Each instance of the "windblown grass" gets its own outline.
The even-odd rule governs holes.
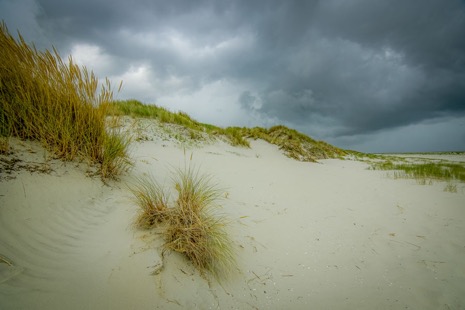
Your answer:
[[[164,223],[169,219],[169,213],[170,211],[168,207],[169,199],[169,193],[159,184],[155,181],[153,177],[148,177],[144,179],[138,179],[135,185],[130,188],[135,198],[137,204],[140,208],[140,212],[135,223],[138,228],[149,229],[159,224]]]
[[[139,180],[137,185],[131,189],[141,209],[140,214],[136,221],[136,225],[143,228],[149,228],[159,225],[164,225],[164,249],[184,254],[203,275],[209,273],[218,279],[228,277],[235,265],[235,258],[231,240],[226,232],[227,218],[217,213],[218,208],[217,201],[220,197],[221,192],[211,181],[211,177],[202,174],[190,165],[183,170],[177,170],[173,179],[174,187],[177,193],[177,197],[174,202],[169,201],[170,194],[161,186],[151,178]]]
[[[64,160],[85,159],[94,164],[99,164],[102,177],[107,178],[115,177],[127,166],[127,146],[129,142],[117,132],[106,132],[106,119],[109,112],[109,104],[112,100],[112,93],[109,81],[104,84],[97,95],[98,80],[92,72],[74,63],[71,57],[65,63],[56,50],[42,52],[27,44],[19,33],[18,41],[9,34],[6,24],[2,22],[0,29],[0,135],[11,136],[39,141],[48,149]]]
[[[201,272],[206,271],[211,272],[217,279],[228,275],[235,263],[232,247],[232,243],[225,230],[227,223],[226,217],[216,214],[217,207],[216,202],[220,197],[221,191],[211,182],[211,178],[207,175],[200,175],[199,171],[190,166],[182,170],[178,170],[175,179],[175,186],[178,196],[173,213],[170,218],[169,224],[165,234],[166,243],[165,248],[184,254]]]

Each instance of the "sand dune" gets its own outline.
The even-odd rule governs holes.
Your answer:
[[[465,184],[457,184],[458,193],[443,192],[444,184],[420,185],[411,180],[395,180],[386,176],[386,172],[367,170],[367,163],[347,160],[324,160],[319,163],[302,163],[285,157],[278,148],[263,141],[252,141],[250,149],[232,147],[220,141],[187,147],[171,139],[156,126],[143,126],[145,141],[132,143],[133,170],[119,181],[105,185],[98,178],[85,176],[86,166],[50,160],[48,173],[32,172],[22,169],[8,175],[3,171],[0,183],[0,273],[0,309],[348,309],[460,309],[465,307]],[[131,225],[138,211],[126,186],[137,176],[150,173],[161,182],[168,182],[170,170],[183,166],[191,155],[195,164],[205,173],[209,173],[224,191],[222,210],[232,221],[229,231],[235,243],[239,262],[237,273],[226,282],[207,281],[180,255],[172,253],[162,262],[158,248],[162,242],[157,232],[138,231]],[[37,145],[13,141],[14,155],[26,162],[40,163],[44,161],[43,151]]]

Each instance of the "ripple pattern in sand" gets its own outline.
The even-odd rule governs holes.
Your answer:
[[[0,262],[0,308],[18,305],[22,294],[48,294],[55,295],[61,291],[65,292],[72,283],[77,273],[85,269],[98,254],[99,246],[92,238],[108,220],[108,216],[114,211],[114,205],[107,194],[110,189],[102,185],[100,181],[87,178],[76,180],[71,178],[43,175],[24,178],[20,175],[17,179],[2,183],[0,190],[0,254],[3,259]]]

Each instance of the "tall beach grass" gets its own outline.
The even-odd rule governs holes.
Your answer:
[[[99,83],[95,75],[85,67],[78,66],[70,56],[66,63],[60,56],[56,49],[41,51],[26,43],[20,33],[17,40],[8,31],[6,24],[2,22],[0,29],[0,135],[40,141],[45,147],[64,160],[81,159],[100,166],[100,172],[103,178],[114,178],[127,167],[127,148],[129,141],[115,130],[109,132],[106,122],[113,93],[108,78],[98,93]]]

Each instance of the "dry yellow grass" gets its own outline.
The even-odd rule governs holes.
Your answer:
[[[221,197],[221,192],[212,182],[208,175],[200,174],[199,170],[190,166],[177,170],[173,179],[174,187],[177,193],[175,201],[169,201],[170,194],[151,177],[137,180],[137,184],[131,189],[141,210],[136,222],[137,227],[148,228],[160,225],[164,228],[164,236],[165,242],[163,246],[164,250],[174,251],[185,255],[204,276],[208,273],[212,275],[217,279],[223,279],[228,277],[235,266],[235,254],[233,250],[233,243],[226,231],[228,222],[225,216],[218,213],[217,200]]]
[[[135,225],[140,228],[145,229],[149,229],[156,226],[158,224],[165,223],[168,219],[171,210],[168,208],[169,198],[169,194],[167,190],[157,183],[153,177],[148,177],[146,178],[139,178],[134,185],[132,185],[130,189],[134,196],[136,204],[140,207],[140,212],[136,220]]]
[[[107,79],[98,94],[99,83],[93,72],[74,63],[71,57],[65,63],[56,50],[39,51],[33,46],[28,45],[20,35],[18,40],[9,34],[6,24],[2,22],[0,29],[0,134],[4,136],[16,136],[22,139],[38,140],[48,149],[66,161],[81,158],[100,165],[102,178],[116,177],[127,165],[127,140],[116,132],[107,132],[106,126],[109,104],[112,100],[112,93],[110,83]]]

